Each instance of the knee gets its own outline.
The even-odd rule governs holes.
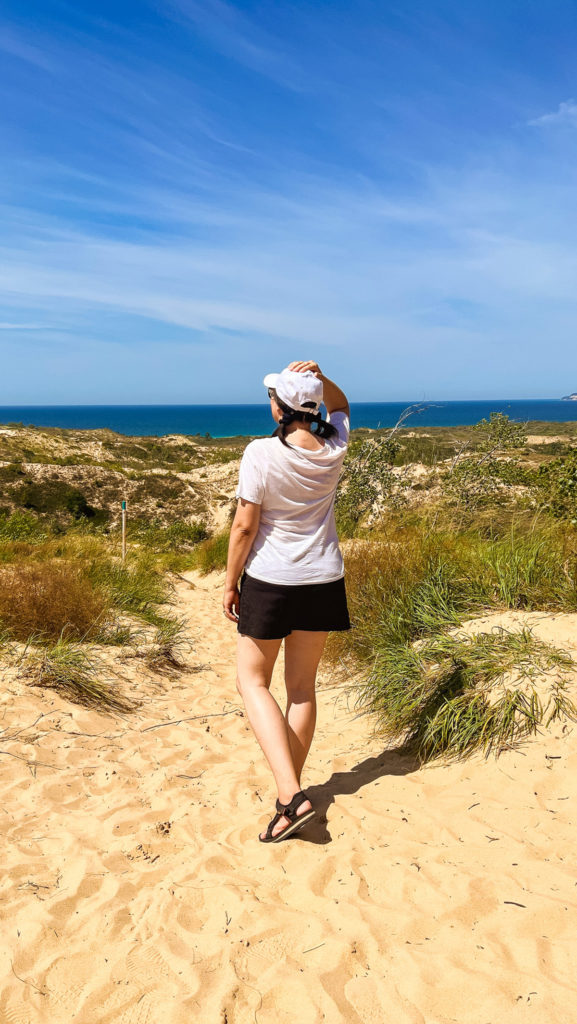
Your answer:
[[[290,703],[297,704],[315,702],[315,679],[303,679],[286,680],[286,684],[287,696]]]
[[[244,699],[252,693],[261,690],[267,690],[270,684],[266,678],[262,678],[258,676],[254,676],[249,675],[242,678],[237,674],[236,683],[236,687],[239,694]]]

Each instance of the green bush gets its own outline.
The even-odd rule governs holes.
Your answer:
[[[51,531],[50,527],[32,512],[16,511],[12,513],[0,515],[0,538],[4,540],[43,540],[50,536]]]
[[[507,414],[493,412],[488,420],[482,419],[474,427],[477,452],[491,456],[500,453],[523,449],[527,444],[526,428],[525,424],[512,422]]]
[[[0,467],[0,482],[11,483],[15,482],[21,477],[25,475],[25,471],[20,463],[10,463]]]
[[[501,413],[492,413],[489,420],[484,419],[475,425],[473,442],[461,444],[448,468],[442,475],[443,490],[447,498],[457,505],[466,507],[469,512],[492,502],[504,485],[532,483],[532,476],[507,456],[526,446],[526,434],[524,425],[511,422],[508,416]]]
[[[157,520],[147,521],[139,520],[130,522],[129,533],[129,539],[134,540],[158,551],[179,553],[189,551],[196,545],[209,537],[209,531],[205,523],[199,520],[189,523],[179,520],[166,526]]]
[[[550,510],[555,517],[569,519],[573,525],[577,524],[577,450],[573,450],[566,457],[556,460],[540,467],[538,475],[538,486],[540,487],[544,506]]]
[[[82,492],[63,481],[55,480],[34,481],[26,480],[14,490],[13,494],[15,501],[23,507],[41,513],[56,513],[60,511],[68,512],[75,518],[95,516],[95,510],[90,506]]]
[[[75,519],[83,517],[88,518],[92,518],[95,514],[95,509],[88,504],[84,495],[80,491],[73,490],[66,496],[64,504],[66,510],[70,512]]]
[[[343,539],[353,537],[362,521],[386,501],[396,504],[400,504],[395,475],[391,472],[393,464],[401,446],[396,437],[385,435],[378,437],[362,438],[351,442],[345,459],[343,475],[337,494],[335,506],[335,515],[338,532]]]

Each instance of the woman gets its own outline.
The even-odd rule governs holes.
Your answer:
[[[278,794],[275,815],[260,838],[261,842],[278,842],[300,829],[315,813],[306,793],[300,790],[301,773],[313,739],[316,717],[315,676],[329,630],[350,629],[343,575],[344,571],[334,520],[334,497],[349,436],[349,406],[345,394],[311,361],[293,362],[279,374],[268,375],[263,382],[269,391],[272,417],[278,425],[272,437],[255,440],[248,445],[242,458],[237,496],[239,500],[231,531],[223,605],[226,618],[238,623],[237,682],[252,727],[274,775]],[[282,713],[269,688],[275,663],[283,638],[285,643],[286,714]],[[328,423],[320,417],[321,402],[327,407]],[[237,584],[244,569],[240,590]]]

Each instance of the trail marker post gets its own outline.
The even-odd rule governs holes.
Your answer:
[[[122,512],[121,516],[122,526],[122,559],[124,562],[126,554],[126,500],[122,500]]]

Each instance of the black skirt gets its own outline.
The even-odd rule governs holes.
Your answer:
[[[323,583],[287,585],[269,583],[250,576],[245,572],[241,581],[238,632],[256,639],[278,639],[286,637],[294,630],[317,631],[337,631],[351,629],[348,611],[344,579]]]

